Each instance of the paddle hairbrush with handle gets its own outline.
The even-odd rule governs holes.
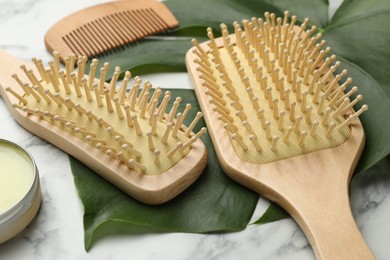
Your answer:
[[[116,87],[121,68],[116,67],[110,83],[105,83],[109,64],[105,62],[100,71],[100,78],[95,78],[98,60],[92,61],[89,75],[84,74],[87,60],[85,56],[76,59],[75,55],[69,57],[65,70],[60,69],[58,52],[54,54],[54,62],[50,62],[46,69],[40,60],[32,59],[33,64],[25,64],[0,49],[0,93],[15,120],[29,131],[55,145],[78,159],[106,179],[139,201],[149,204],[160,204],[173,198],[194,182],[206,166],[207,154],[204,144],[198,138],[207,131],[204,127],[195,135],[192,130],[202,115],[200,111],[188,128],[182,124],[192,106],[188,103],[182,113],[177,113],[182,99],[177,96],[170,111],[167,110],[168,101],[174,98],[168,90],[164,93],[159,87],[153,92],[151,84],[136,77],[130,91],[126,92],[131,76],[130,72],[126,72],[118,90]],[[78,70],[73,70],[77,62]]]
[[[186,63],[219,160],[225,172],[234,180],[258,192],[285,208],[301,227],[312,245],[318,259],[372,259],[373,255],[361,236],[352,216],[348,196],[348,189],[353,171],[363,150],[365,137],[363,128],[358,116],[368,108],[365,104],[355,112],[352,107],[362,99],[362,95],[355,95],[357,87],[350,88],[351,78],[346,79],[346,69],[334,76],[333,74],[340,65],[333,55],[329,56],[330,48],[325,46],[326,40],[320,41],[321,34],[315,35],[316,27],[307,30],[308,18],[299,26],[295,26],[296,16],[289,18],[287,11],[284,18],[276,18],[275,14],[265,13],[265,19],[242,20],[242,26],[238,22],[233,23],[234,33],[229,35],[227,25],[221,24],[222,37],[215,39],[211,28],[207,29],[210,41],[199,44],[193,39],[194,47],[187,52]]]

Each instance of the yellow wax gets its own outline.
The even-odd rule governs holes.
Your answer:
[[[24,197],[29,190],[33,182],[34,174],[34,166],[29,156],[21,149],[8,143],[0,142],[0,214],[1,214],[15,205]]]

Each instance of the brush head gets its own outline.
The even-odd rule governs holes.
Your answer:
[[[339,146],[346,142],[351,135],[350,125],[363,111],[367,110],[367,105],[363,105],[356,113],[351,107],[363,98],[360,94],[351,102],[352,96],[357,90],[357,86],[344,93],[351,81],[345,69],[337,75],[333,74],[340,65],[340,61],[334,62],[336,55],[330,55],[330,48],[325,46],[326,40],[320,41],[321,34],[315,35],[316,27],[306,28],[310,20],[305,19],[301,26],[295,26],[296,16],[292,17],[289,24],[288,13],[283,18],[276,18],[274,14],[265,13],[265,20],[261,19],[242,20],[242,25],[236,22],[233,24],[234,34],[230,34],[226,25],[221,23],[222,37],[215,39],[211,27],[206,32],[211,41],[200,44],[193,40],[194,47],[187,53],[187,66],[195,82],[196,93],[204,102],[203,110],[207,110],[207,118],[211,115],[219,121],[214,123],[224,130],[236,155],[243,161],[255,164],[265,164]],[[338,81],[345,81],[341,86]]]
[[[153,0],[134,0],[130,1],[115,1],[94,6],[81,10],[62,19],[49,29],[45,37],[45,44],[50,53],[57,49],[61,54],[61,60],[73,53],[90,57],[95,57],[102,54],[139,40],[151,35],[158,34],[178,26],[178,22],[166,6],[161,2]]]
[[[229,177],[259,193],[283,207],[298,223],[307,236],[318,259],[355,258],[374,259],[372,255],[356,227],[348,203],[348,189],[352,174],[364,147],[364,132],[358,116],[368,108],[365,104],[355,112],[352,107],[362,99],[362,95],[355,95],[357,87],[349,88],[352,80],[347,77],[347,70],[334,75],[340,63],[335,61],[335,56],[330,54],[330,48],[325,46],[326,41],[320,41],[321,34],[315,34],[316,28],[306,29],[309,19],[304,20],[301,26],[295,26],[296,16],[289,18],[287,11],[284,18],[278,18],[273,14],[265,13],[265,19],[242,20],[242,24],[233,23],[234,35],[229,33],[226,25],[221,25],[222,37],[215,39],[210,28],[207,33],[211,41],[200,44],[193,40],[194,47],[187,52],[186,63],[212,140],[221,166]]]
[[[165,202],[186,188],[199,176],[206,164],[206,150],[199,137],[206,132],[205,127],[196,134],[191,132],[203,114],[199,113],[187,128],[183,123],[191,107],[189,103],[182,113],[178,113],[182,99],[178,97],[174,98],[171,93],[158,88],[152,90],[152,84],[137,77],[133,80],[131,90],[127,92],[128,85],[132,74],[126,71],[122,83],[117,83],[121,68],[117,67],[109,83],[106,83],[107,73],[110,65],[106,63],[100,67],[100,78],[95,78],[98,63],[96,59],[91,62],[89,75],[85,75],[87,57],[81,55],[77,60],[75,55],[66,58],[66,70],[60,70],[59,53],[54,53],[55,60],[51,62],[46,70],[41,60],[33,59],[35,66],[34,70],[24,65],[20,66],[22,73],[8,75],[12,80],[1,82],[4,83],[12,82],[12,87],[1,88],[3,97],[9,100],[9,104],[16,119],[27,129],[76,157],[98,173],[140,201],[152,204]],[[171,110],[167,110],[168,101],[174,100]],[[78,69],[74,69],[77,63]]]

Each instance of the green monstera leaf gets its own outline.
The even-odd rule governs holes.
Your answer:
[[[291,15],[296,14],[301,21],[308,16],[312,23],[316,25],[342,63],[342,69],[348,69],[350,75],[358,87],[370,109],[361,118],[366,134],[366,146],[355,173],[365,172],[390,154],[390,127],[387,113],[390,109],[390,78],[386,75],[390,68],[390,53],[387,48],[390,41],[390,34],[387,26],[390,22],[390,3],[386,0],[359,1],[353,0],[345,0],[332,19],[328,20],[328,0],[299,0],[295,1],[283,0],[169,0],[165,2],[182,25],[174,31],[151,38],[129,46],[101,57],[100,60],[121,66],[123,70],[129,69],[135,74],[170,71],[185,71],[184,55],[191,45],[190,39],[196,36],[200,42],[206,34],[205,27],[211,27],[218,36],[220,23],[230,24],[236,20],[249,19],[254,16],[260,18],[265,11],[274,12],[278,15],[282,15],[284,10],[289,10]],[[239,230],[245,228],[256,204],[257,196],[248,190],[236,184],[225,177],[214,154],[210,152],[209,166],[198,182],[187,191],[166,205],[155,207],[141,205],[105,182],[72,158],[71,163],[76,185],[85,208],[84,224],[86,249],[90,248],[93,237],[99,237],[99,230],[109,230],[104,227],[121,223],[133,231],[138,230],[198,232]],[[276,205],[272,204],[256,223],[266,223],[288,217],[286,213]],[[198,200],[207,200],[217,197],[219,210],[209,213]],[[101,192],[124,207],[109,205],[108,199],[101,199]],[[197,103],[191,90],[180,95],[194,98],[191,102]],[[206,136],[204,140],[210,151],[213,151],[210,141]],[[237,210],[235,205],[242,205],[242,209]],[[183,219],[176,217],[185,214]],[[192,214],[182,213],[189,210]],[[160,215],[155,215],[158,210]]]
[[[73,175],[78,192],[84,207],[85,249],[89,250],[95,237],[101,236],[112,231],[112,226],[121,225],[121,230],[127,229],[131,232],[147,231],[186,232],[201,233],[214,231],[235,231],[244,229],[252,215],[258,199],[258,194],[251,191],[230,180],[223,172],[217,160],[211,141],[207,135],[201,138],[207,147],[209,163],[199,179],[187,190],[169,202],[162,205],[154,206],[145,205],[133,199],[103,179],[74,158],[70,158]],[[199,110],[194,91],[190,90],[184,90],[170,89],[172,95],[182,97],[184,104],[191,103],[192,107],[185,123],[187,126]],[[204,121],[198,123],[195,132],[205,125]]]

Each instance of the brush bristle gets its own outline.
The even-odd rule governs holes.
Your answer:
[[[199,112],[188,128],[184,127],[183,123],[191,107],[188,103],[182,113],[177,113],[182,99],[177,97],[174,102],[171,110],[167,111],[168,102],[173,98],[170,92],[158,88],[153,91],[152,86],[148,81],[142,82],[141,77],[136,77],[130,91],[126,92],[132,74],[127,71],[117,91],[117,83],[121,68],[117,66],[109,84],[105,83],[109,64],[105,63],[100,70],[100,79],[94,79],[99,60],[92,60],[89,76],[84,75],[87,58],[73,55],[67,58],[65,71],[60,69],[58,53],[54,53],[55,61],[49,63],[49,69],[45,69],[41,60],[33,59],[39,75],[23,66],[21,68],[29,79],[28,83],[22,82],[15,73],[13,77],[25,92],[24,96],[19,95],[10,88],[6,89],[21,102],[13,105],[31,116],[35,116],[58,127],[58,131],[66,131],[105,154],[113,159],[113,163],[123,164],[130,169],[143,174],[156,175],[165,172],[174,165],[191,150],[191,145],[206,131],[205,127],[195,135],[191,132],[202,115]],[[78,70],[74,70],[77,63]]]
[[[363,105],[358,111],[354,112],[352,107],[363,98],[360,94],[351,102],[352,96],[357,90],[355,86],[346,93],[344,91],[352,81],[344,70],[335,76],[333,74],[340,65],[340,61],[334,62],[336,55],[329,55],[331,49],[325,46],[326,40],[320,41],[321,34],[315,34],[316,26],[306,29],[310,19],[305,19],[301,26],[294,25],[297,19],[294,15],[290,20],[286,11],[283,19],[267,12],[264,19],[243,20],[241,25],[237,22],[233,22],[234,34],[229,35],[228,26],[221,24],[222,38],[215,39],[211,28],[206,29],[210,42],[200,44],[193,39],[193,52],[197,58],[192,61],[197,65],[196,74],[200,79],[208,101],[229,135],[236,154],[243,160],[253,163],[266,163],[337,146],[347,140],[350,133],[349,125],[363,112],[368,109],[367,105]],[[338,81],[345,81],[340,86]]]

